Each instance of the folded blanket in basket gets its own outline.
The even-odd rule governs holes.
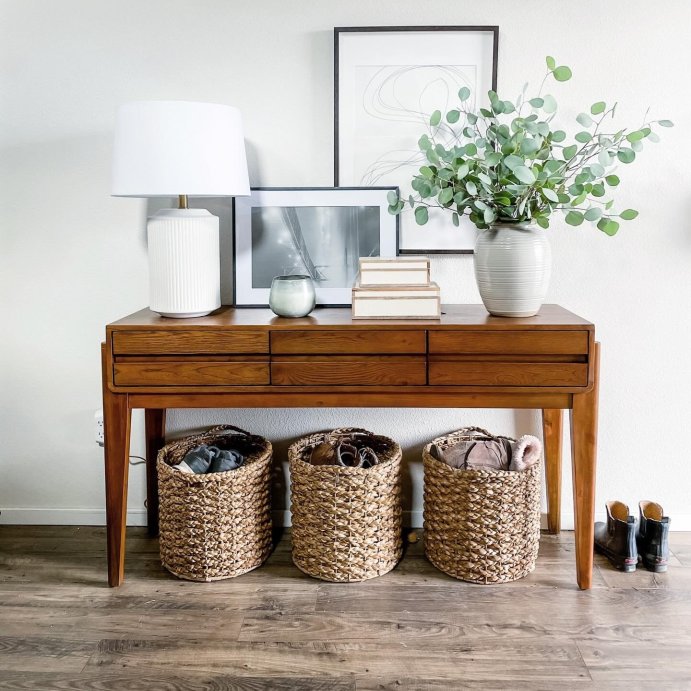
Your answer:
[[[525,435],[515,442],[502,438],[487,440],[473,440],[461,441],[456,444],[443,448],[433,444],[430,451],[434,457],[446,463],[453,468],[475,470],[506,470],[521,472],[533,466],[540,458],[542,447],[540,440],[530,435]]]
[[[375,452],[367,445],[367,436],[361,435],[345,438],[336,443],[322,442],[312,449],[309,461],[312,465],[336,465],[344,467],[363,468],[369,468],[378,464],[379,460]]]
[[[214,446],[201,445],[192,449],[179,464],[172,467],[182,472],[200,474],[222,472],[236,469],[242,466],[244,462],[244,457],[237,451],[230,449],[220,449]]]

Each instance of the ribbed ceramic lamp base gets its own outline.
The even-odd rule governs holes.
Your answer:
[[[220,307],[219,219],[203,209],[166,209],[158,212],[148,220],[148,236],[149,277],[150,287],[150,309],[166,317],[179,318],[203,316]]]

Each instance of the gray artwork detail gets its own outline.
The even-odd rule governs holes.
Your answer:
[[[298,274],[309,275],[318,285],[327,288],[349,288],[353,284],[359,268],[359,257],[380,255],[380,209],[376,206],[345,207],[337,206],[291,207],[266,206],[251,208],[252,273],[252,288],[270,288],[273,277],[281,275]]]

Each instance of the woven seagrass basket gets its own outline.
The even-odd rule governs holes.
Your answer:
[[[494,470],[467,470],[454,468],[430,455],[432,443],[443,449],[463,440],[489,440],[499,438],[480,428],[470,427],[436,439],[423,449],[424,479],[424,535],[426,557],[440,570],[453,577],[470,582],[488,584],[510,582],[521,578],[533,571],[537,557],[540,533],[540,463],[522,472]]]
[[[335,466],[314,466],[306,460],[314,447],[325,441],[336,441],[353,433],[367,431],[356,428],[341,428],[332,432],[318,433],[302,438],[291,445],[288,452],[290,461],[292,528],[292,555],[295,565],[306,574],[326,581],[339,582],[361,581],[385,574],[396,566],[402,554],[401,463],[401,448],[394,440],[379,436],[380,444],[374,449],[380,461],[377,465],[367,469]]]
[[[180,578],[195,581],[211,581],[229,578],[245,573],[261,565],[270,554],[272,543],[272,531],[270,501],[270,481],[272,450],[271,442],[230,425],[221,425],[201,434],[175,441],[163,447],[157,457],[159,497],[160,553],[163,566]],[[173,469],[191,449],[202,444],[234,449],[245,455],[245,462],[240,468],[224,472],[205,474],[188,474]]]

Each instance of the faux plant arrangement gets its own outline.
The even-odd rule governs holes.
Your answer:
[[[501,100],[495,91],[488,91],[489,103],[476,109],[469,107],[471,91],[465,86],[458,91],[459,105],[444,114],[438,109],[431,114],[427,131],[419,138],[418,145],[427,162],[412,179],[412,188],[417,194],[404,199],[394,192],[389,195],[389,213],[399,214],[407,207],[412,208],[418,225],[427,223],[431,207],[450,213],[452,223],[457,227],[465,214],[479,230],[498,229],[509,223],[513,231],[549,227],[553,212],[563,210],[567,224],[578,226],[589,220],[610,237],[618,232],[621,220],[632,220],[639,214],[635,209],[614,210],[614,200],[607,194],[621,182],[612,169],[616,164],[633,164],[645,141],[659,142],[655,127],[673,127],[671,120],[645,120],[635,129],[607,127],[615,114],[617,104],[597,101],[575,118],[581,129],[570,139],[567,132],[552,125],[557,109],[555,97],[542,92],[549,77],[561,83],[571,79],[572,70],[550,56],[546,57],[547,72],[537,95],[527,98],[528,83],[515,101]],[[534,240],[535,244],[543,243],[542,258],[535,284],[537,306],[490,307],[482,282],[491,283],[492,258],[478,258],[481,243],[487,248],[487,233],[481,233],[476,248],[475,268],[481,295],[490,312],[503,316],[529,316],[536,313],[544,297],[549,277],[549,247],[546,240]],[[502,300],[507,301],[514,286],[508,285],[506,260],[502,260]],[[527,248],[523,245],[519,268],[525,270]],[[493,285],[499,285],[495,270]],[[526,294],[526,282],[519,288]]]
[[[565,211],[567,224],[578,226],[585,220],[593,222],[607,235],[614,235],[620,227],[616,219],[631,220],[637,216],[637,211],[630,209],[617,213],[613,211],[613,199],[606,199],[608,189],[619,185],[619,176],[607,172],[614,164],[632,164],[646,141],[659,142],[653,126],[672,127],[670,120],[646,120],[636,129],[603,130],[606,121],[613,118],[617,104],[608,105],[603,101],[593,102],[589,112],[580,113],[576,119],[581,128],[567,144],[567,132],[550,126],[558,108],[553,95],[541,95],[549,76],[560,82],[568,81],[572,75],[570,67],[557,65],[553,57],[547,56],[547,72],[537,96],[526,98],[528,83],[515,101],[501,100],[495,91],[488,91],[489,106],[473,111],[467,107],[472,92],[465,86],[457,93],[461,104],[444,115],[438,109],[429,116],[429,131],[421,136],[418,143],[428,162],[413,179],[412,186],[418,195],[404,201],[394,194],[389,197],[390,213],[400,213],[407,204],[414,209],[417,223],[423,225],[428,221],[428,208],[435,207],[450,211],[453,224],[458,226],[461,215],[466,215],[481,230],[497,222],[516,223],[534,221],[542,228],[548,228],[551,214],[558,209]]]

